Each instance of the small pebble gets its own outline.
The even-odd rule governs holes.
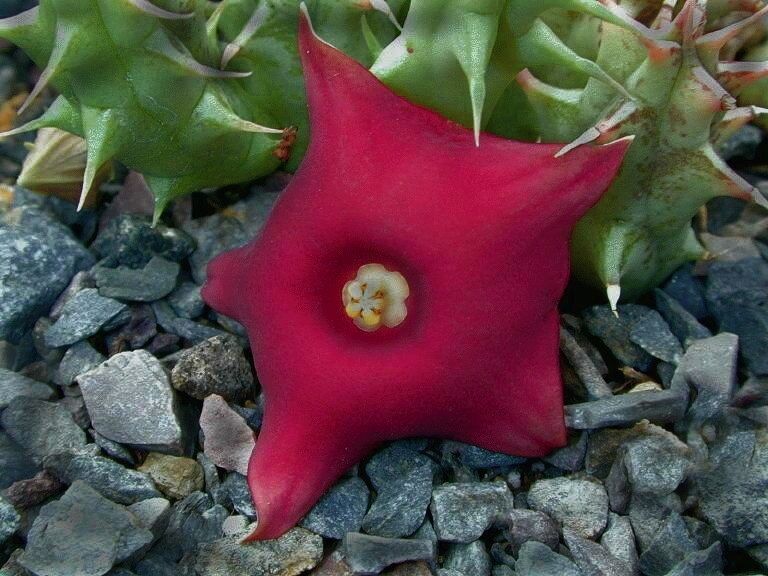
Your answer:
[[[182,318],[194,319],[202,315],[206,306],[200,294],[200,288],[197,284],[187,281],[181,283],[167,298],[168,302],[178,316]]]
[[[175,287],[180,268],[179,264],[157,256],[153,256],[148,263],[141,268],[135,269],[122,266],[115,268],[110,268],[99,266],[95,268],[94,273],[99,293],[103,296],[121,300],[147,302],[153,302],[167,296]]]
[[[20,516],[12,504],[1,496],[0,497],[0,546],[2,546],[16,531],[19,528],[21,520]]]
[[[577,534],[586,538],[593,538],[599,535],[606,526],[608,513],[608,498],[604,487],[597,481],[559,477],[558,478],[539,480],[532,485],[528,493],[528,503],[532,509],[545,513],[564,526],[569,528]]]
[[[183,499],[193,492],[202,490],[204,486],[204,477],[202,467],[193,459],[150,452],[144,462],[138,469],[149,476],[163,494],[172,499]]]
[[[395,539],[366,535],[359,533],[348,533],[344,539],[344,545],[346,562],[356,574],[377,574],[388,566],[402,562],[417,560],[434,561],[436,553],[435,543],[431,540]]]
[[[131,446],[178,455],[182,453],[182,428],[177,414],[178,404],[166,373],[157,359],[145,350],[120,353],[90,371],[80,375],[77,379],[92,421],[93,428],[108,439]]]
[[[14,398],[21,397],[35,398],[45,400],[50,400],[54,398],[55,394],[52,388],[47,385],[12,371],[0,367],[0,411],[7,407]]]
[[[85,433],[74,421],[64,406],[35,398],[17,397],[0,415],[0,423],[10,437],[30,455],[35,463],[40,464],[47,455],[72,449],[76,449],[84,446],[86,442]]]
[[[127,306],[111,298],[101,296],[97,290],[89,288],[79,292],[64,306],[60,317],[48,330],[45,334],[45,343],[51,347],[59,347],[73,344],[95,334],[106,325],[109,321],[127,311]]]
[[[555,552],[545,545],[535,541],[531,541],[523,544],[520,549],[515,567],[515,576],[584,576],[571,560]]]
[[[254,394],[254,380],[250,365],[244,356],[242,347],[234,336],[216,336],[183,351],[171,374],[171,381],[175,388],[201,401],[211,394],[218,394],[228,401],[241,403],[248,399],[252,399]]]
[[[233,410],[221,396],[213,394],[205,398],[200,418],[200,426],[205,438],[204,447],[204,453],[214,464],[228,471],[236,471],[243,475],[247,474],[249,460],[255,445],[255,438],[252,430],[241,416]]]
[[[84,340],[76,343],[67,349],[59,365],[55,379],[57,384],[64,386],[69,386],[73,384],[78,376],[97,366],[107,359]]]
[[[37,473],[34,477],[17,481],[7,488],[3,493],[6,498],[10,502],[19,510],[25,510],[33,507],[56,495],[62,491],[64,486],[55,476],[44,470]]]
[[[270,540],[241,543],[241,536],[228,536],[199,546],[194,569],[198,576],[258,575],[263,576],[296,576],[316,566],[321,559],[323,551],[322,538],[302,528],[294,528],[276,540]]]
[[[580,430],[632,424],[644,419],[662,423],[674,422],[681,419],[686,411],[688,399],[686,394],[672,389],[657,391],[644,391],[628,394],[622,394],[589,402],[566,406],[566,422],[569,428]]]
[[[461,543],[468,543],[478,539],[497,521],[505,519],[514,505],[512,495],[505,483],[464,483],[444,484],[434,489],[430,508],[438,540]]]
[[[301,526],[315,533],[327,538],[342,539],[347,532],[358,532],[368,507],[369,491],[364,481],[357,477],[353,477],[341,481],[329,490],[314,506],[301,522]]]
[[[459,574],[470,574],[474,576],[490,576],[491,572],[491,559],[482,541],[476,541],[471,543],[461,544],[452,544],[448,550],[444,563],[445,568],[456,570]]]
[[[583,574],[593,574],[603,576],[624,576],[630,573],[630,567],[622,561],[616,558],[612,554],[599,544],[580,536],[572,530],[564,528],[564,538],[574,561]]]
[[[403,447],[398,444],[394,444],[377,453],[366,465],[366,472],[377,493],[376,498],[362,522],[363,531],[370,534],[394,538],[408,536],[418,529],[423,523],[432,495],[434,464],[428,457]]]
[[[657,289],[654,291],[656,306],[668,324],[670,329],[680,342],[686,347],[696,340],[707,338],[712,336],[710,330],[701,324],[694,315],[687,310],[673,298],[662,290]]]

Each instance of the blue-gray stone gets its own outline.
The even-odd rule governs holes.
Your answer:
[[[693,274],[694,266],[690,263],[686,263],[675,271],[663,286],[663,291],[678,302],[690,313],[698,320],[705,318],[708,314],[705,297],[705,289],[703,281],[698,277]]]
[[[160,223],[153,226],[150,218],[134,214],[123,214],[111,220],[98,235],[91,247],[100,257],[106,259],[105,264],[110,267],[125,266],[132,268],[140,268],[147,264],[154,255],[176,262],[181,262],[195,250],[195,242],[187,233]]]
[[[159,300],[172,292],[175,287],[180,268],[179,264],[155,255],[141,268],[135,269],[123,266],[112,268],[101,266],[95,267],[94,274],[99,292],[102,296],[130,301],[151,302]]]
[[[23,207],[8,212],[0,225],[0,338],[16,343],[32,328],[38,317],[46,314],[59,295],[67,286],[71,278],[79,271],[90,267],[94,261],[90,252],[79,243],[67,228],[35,208]]]
[[[623,364],[634,368],[642,372],[647,372],[653,367],[654,361],[653,356],[631,340],[630,336],[632,327],[631,318],[635,316],[632,312],[634,305],[627,305],[619,306],[618,317],[613,313],[608,305],[598,305],[585,310],[583,314],[586,326],[590,333],[599,338],[611,351],[616,358]]]
[[[121,462],[130,466],[135,466],[136,460],[130,451],[122,445],[107,438],[100,434],[95,429],[90,429],[89,432],[100,449],[114,460]]]
[[[423,522],[432,496],[433,462],[425,456],[396,444],[388,447],[376,454],[366,465],[366,471],[377,493],[377,497],[362,522],[363,530],[370,534],[389,537],[401,537],[409,535],[416,531]]]
[[[547,545],[553,550],[557,549],[559,542],[559,529],[557,523],[544,513],[526,509],[515,509],[510,511],[509,518],[511,524],[507,531],[507,537],[513,552],[517,553],[524,544],[529,541],[535,541]]]
[[[107,359],[86,341],[81,341],[68,348],[60,362],[55,377],[56,383],[62,386],[69,386],[73,384],[78,376],[97,366]]]
[[[368,506],[369,491],[365,483],[359,477],[353,477],[341,481],[329,490],[317,503],[301,522],[301,526],[315,533],[327,538],[342,539],[347,532],[357,532],[360,528]]]
[[[585,431],[580,434],[572,437],[569,441],[568,445],[553,452],[542,460],[565,471],[574,472],[582,468],[584,463],[587,449],[588,434]]]
[[[488,483],[475,482],[471,483],[460,483],[444,484],[434,488],[430,507],[436,534],[441,541],[467,543],[476,540],[496,522],[505,521],[514,505],[513,497],[506,484],[499,482]]]
[[[192,344],[196,344],[213,337],[218,336],[228,336],[227,332],[189,319],[178,317],[168,303],[164,301],[152,302],[152,307],[158,323],[165,331],[176,335]]]
[[[450,457],[455,459],[460,464],[475,469],[500,468],[520,464],[527,460],[522,457],[513,456],[484,449],[476,446],[455,441],[444,441],[442,447],[443,458]]]
[[[629,518],[625,516],[621,516],[613,513],[609,513],[609,518],[608,527],[600,539],[600,543],[613,557],[622,562],[628,567],[631,574],[636,574],[638,570],[638,557],[634,535]]]
[[[377,574],[390,565],[408,561],[422,560],[431,561],[435,560],[436,550],[435,542],[428,540],[404,539],[396,539],[367,535],[359,533],[348,533],[344,539],[345,560],[355,574]]]
[[[703,325],[687,310],[673,298],[661,289],[654,290],[656,306],[657,308],[666,321],[671,331],[680,342],[686,347],[693,341],[709,337],[712,335],[709,329]]]
[[[644,419],[659,423],[674,422],[679,420],[684,416],[688,403],[688,392],[675,389],[669,390],[632,392],[588,402],[566,406],[566,421],[569,428],[581,430],[586,429],[592,429],[632,424]]]
[[[535,541],[530,541],[521,546],[515,568],[515,574],[518,576],[583,576],[580,570],[576,567],[574,563],[565,557],[553,551],[547,546]]]
[[[112,319],[127,310],[127,306],[113,299],[101,296],[97,290],[88,288],[80,291],[66,303],[59,318],[45,333],[45,343],[51,347],[59,347],[73,344],[97,333]]]
[[[629,325],[629,339],[653,356],[665,362],[677,363],[683,352],[682,346],[660,314],[655,310],[642,306],[629,304],[622,307],[619,314],[624,316],[624,321]]]
[[[181,407],[164,369],[156,358],[144,350],[117,354],[95,368],[81,375],[77,379],[95,430],[110,440],[142,449],[177,455],[182,455],[184,447],[184,435],[180,417]]]
[[[12,505],[0,496],[0,546],[2,546],[5,541],[16,532],[20,525],[21,517]]]
[[[39,467],[34,463],[30,456],[26,454],[22,447],[18,444],[7,434],[0,429],[0,490],[7,488],[17,481],[32,478],[39,471]]]
[[[254,506],[248,485],[246,477],[239,473],[235,472],[230,472],[222,483],[221,488],[223,492],[234,509],[239,513],[246,516],[250,519],[255,519],[258,514]]]
[[[707,279],[706,297],[709,309],[719,322],[723,322],[735,308],[762,307],[768,302],[768,262],[760,258],[749,258],[732,262],[715,262],[710,266]]]
[[[55,394],[52,388],[46,384],[37,381],[15,372],[0,367],[0,411],[7,407],[12,400],[17,397],[28,397],[46,400],[50,400],[54,398]]]
[[[725,160],[730,160],[736,158],[740,158],[748,160],[754,160],[757,150],[761,143],[763,138],[763,132],[758,126],[747,124],[738,129],[734,134],[729,137],[724,141],[717,144],[716,149],[719,155]]]
[[[157,498],[162,496],[150,478],[145,474],[135,470],[129,469],[110,459],[83,453],[61,452],[48,456],[43,463],[44,467],[61,481],[69,485],[80,479],[109,500],[122,504],[131,504],[151,498]]]
[[[19,397],[13,400],[0,416],[0,423],[10,437],[26,451],[37,464],[41,463],[46,456],[54,453],[84,447],[86,442],[85,433],[74,421],[71,415],[64,406],[34,398]]]
[[[451,545],[446,555],[444,566],[449,569],[453,569],[462,574],[470,574],[474,576],[490,576],[491,568],[491,559],[482,541],[476,541],[471,543],[461,544],[455,544]]]
[[[584,575],[615,576],[625,576],[631,573],[630,566],[615,557],[599,544],[580,536],[569,528],[564,528],[563,532],[565,541],[577,566]]]
[[[727,543],[733,546],[746,547],[768,542],[768,493],[765,488],[768,483],[768,435],[763,431],[743,431],[733,433],[718,441],[710,450],[710,459],[706,466],[693,477],[695,490],[699,498],[699,515],[711,525]]]
[[[664,576],[721,576],[723,567],[722,546],[719,542],[713,544],[706,549],[689,553],[682,562],[679,563],[669,572]]]
[[[716,336],[694,342],[689,348],[684,357],[673,380],[684,379],[686,383],[696,389],[696,397],[689,410],[689,415],[698,426],[705,421],[716,416],[729,406],[737,385],[738,352],[740,340],[733,334],[722,332]]]
[[[209,261],[222,252],[242,245],[248,242],[251,237],[246,230],[242,222],[235,218],[218,213],[211,216],[192,220],[184,224],[184,231],[195,239],[197,247],[189,258],[193,278],[196,283],[201,285],[205,282],[207,265]]]
[[[608,499],[604,486],[598,481],[574,478],[558,477],[557,478],[537,480],[530,488],[527,499],[530,508],[544,513],[551,517],[562,525],[571,529],[579,535],[588,538],[593,538],[600,534],[607,524],[608,512]]]
[[[182,318],[194,319],[202,315],[205,308],[205,304],[201,296],[200,286],[192,282],[186,281],[180,284],[167,298],[168,302],[178,316]]]
[[[697,544],[690,536],[681,515],[673,513],[669,517],[650,545],[641,555],[639,561],[639,566],[642,573],[648,576],[664,576],[670,571],[684,558],[690,553],[698,550]]]
[[[157,560],[163,560],[176,563],[185,555],[195,551],[200,543],[211,542],[223,537],[222,524],[230,514],[223,506],[214,505],[210,497],[202,492],[194,492],[173,505],[167,528],[151,553],[155,555]]]
[[[35,520],[28,536],[26,549],[19,559],[20,564],[34,573],[50,576],[101,576],[106,573],[116,564],[131,559],[153,539],[152,533],[139,525],[138,520],[123,507],[108,500],[84,483],[79,481],[74,483],[60,499],[45,505]]]
[[[743,306],[727,305],[722,308],[722,318],[719,324],[721,332],[730,332],[739,336],[740,346],[740,352],[750,373],[757,376],[768,375],[768,355],[764,354],[768,347],[768,302],[760,306],[752,305]]]

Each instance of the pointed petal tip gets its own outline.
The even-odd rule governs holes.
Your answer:
[[[616,317],[619,318],[618,310],[617,306],[621,295],[621,289],[620,285],[616,284],[607,284],[606,287],[606,294],[611,310]]]
[[[126,0],[134,7],[144,13],[161,19],[172,20],[183,20],[192,18],[196,15],[194,12],[186,13],[178,13],[166,10],[157,6],[148,0]]]

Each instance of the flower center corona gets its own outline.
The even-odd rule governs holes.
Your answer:
[[[355,278],[344,285],[342,293],[342,299],[347,316],[353,319],[356,326],[365,331],[374,331],[383,325],[392,328],[402,323],[408,313],[404,301],[409,295],[409,287],[405,279],[399,272],[389,271],[382,265],[373,263],[364,265],[360,267]]]

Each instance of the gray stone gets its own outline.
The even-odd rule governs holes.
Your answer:
[[[588,538],[593,538],[599,535],[606,526],[608,511],[608,498],[604,487],[597,481],[592,481],[583,479],[559,477],[559,478],[539,480],[532,485],[528,493],[528,503],[531,509],[540,511],[550,516],[562,525],[571,529],[579,535]]]
[[[103,296],[122,300],[146,302],[152,302],[168,295],[175,287],[180,267],[178,263],[156,256],[141,268],[135,269],[122,266],[115,268],[110,268],[99,266],[94,270],[94,274],[99,293]]]
[[[638,556],[636,548],[634,535],[629,518],[625,516],[620,516],[617,514],[609,513],[608,527],[601,537],[600,542],[603,548],[615,558],[625,564],[629,569],[629,574],[637,574],[638,570]]]
[[[518,576],[583,576],[574,563],[565,557],[553,551],[547,546],[538,542],[532,541],[522,545],[519,552],[517,561],[515,565],[515,574]]]
[[[699,519],[687,516],[683,516],[683,520],[685,521],[687,530],[700,549],[705,549],[709,547],[720,540],[715,530],[707,523]]]
[[[410,535],[423,523],[432,495],[433,463],[430,458],[396,444],[377,453],[366,465],[366,472],[377,493],[376,499],[362,521],[363,530],[367,533],[375,535],[395,538]]]
[[[730,405],[742,408],[752,406],[764,406],[768,405],[768,377],[750,377],[736,392]]]
[[[2,546],[6,540],[12,536],[20,526],[21,518],[20,516],[12,504],[4,499],[0,495],[0,546]]]
[[[218,394],[228,401],[241,403],[253,397],[255,391],[253,376],[250,365],[244,356],[242,347],[235,336],[214,336],[182,352],[171,374],[171,381],[175,388],[201,401],[211,394]]]
[[[369,491],[364,481],[357,477],[353,477],[341,481],[331,488],[303,519],[301,526],[327,538],[341,539],[348,532],[355,532],[359,531],[368,506]]]
[[[193,492],[202,490],[204,486],[204,477],[202,468],[194,459],[150,452],[138,471],[145,473],[152,479],[160,491],[168,497],[174,499],[181,499],[187,497]]]
[[[167,528],[171,513],[171,509],[170,502],[164,498],[160,497],[153,497],[130,505],[126,508],[135,516],[138,521],[140,526],[152,532],[156,540],[160,537]]]
[[[643,552],[648,549],[667,522],[670,514],[682,513],[682,504],[678,495],[672,493],[662,497],[646,494],[635,494],[631,498],[628,510],[631,524],[638,545],[639,551]]]
[[[733,433],[718,441],[711,449],[709,464],[692,477],[698,495],[700,516],[714,527],[727,543],[733,546],[745,547],[768,542],[768,494],[765,488],[768,483],[768,432],[743,431]]]
[[[85,434],[81,428],[75,423],[70,414],[61,404],[56,404],[33,398],[19,397],[12,401],[8,407],[0,415],[0,422],[5,430],[14,441],[25,449],[37,464],[41,463],[45,457],[56,452],[83,447],[86,443]]]
[[[95,442],[101,449],[105,453],[111,458],[118,461],[131,466],[135,465],[136,461],[132,453],[125,447],[120,444],[108,439],[93,429],[88,430]]]
[[[625,305],[619,313],[628,317],[624,320],[629,324],[629,339],[656,358],[669,363],[677,363],[682,355],[683,349],[679,341],[671,331],[669,326],[658,312],[652,309],[637,305]]]
[[[76,272],[90,267],[93,263],[93,257],[74,237],[67,228],[35,208],[21,207],[7,213],[0,224],[0,339],[18,343],[25,333],[31,329],[38,317],[45,315]]]
[[[0,430],[0,490],[3,490],[18,481],[33,477],[38,472],[39,468],[25,451],[6,433]]]
[[[46,384],[37,381],[15,372],[0,367],[0,411],[7,407],[10,402],[17,397],[25,397],[36,398],[44,400],[50,400],[54,398],[55,394],[52,388]]]
[[[177,413],[177,401],[167,375],[158,360],[146,351],[140,350],[117,354],[91,371],[81,374],[77,379],[92,420],[93,428],[110,440],[148,450],[174,454],[182,454],[182,430]]]
[[[454,460],[459,464],[474,469],[478,469],[501,468],[523,463],[527,459],[520,457],[514,456],[490,451],[476,446],[455,441],[444,441],[442,445],[442,453],[444,458],[450,458]]]
[[[516,574],[514,570],[508,566],[504,565],[497,565],[493,567],[491,572],[492,576],[515,576]]]
[[[345,535],[344,544],[346,562],[356,574],[377,574],[390,565],[408,561],[420,560],[434,561],[436,553],[435,543],[430,540],[400,539],[393,539],[367,535],[352,532]]]
[[[696,543],[689,535],[685,523],[679,514],[673,513],[668,518],[648,548],[640,555],[639,566],[642,573],[648,576],[664,576],[671,570],[684,558],[690,553],[698,550]]]
[[[58,367],[55,377],[56,383],[62,386],[69,386],[73,384],[78,376],[97,366],[107,359],[86,341],[80,341],[67,349]]]
[[[482,541],[476,541],[471,543],[461,544],[455,544],[451,545],[447,553],[444,564],[446,568],[455,570],[459,573],[476,576],[490,576],[491,568],[491,560]]]
[[[200,545],[195,566],[196,573],[200,576],[229,576],[235,574],[257,574],[261,576],[295,576],[316,566],[322,557],[323,547],[322,538],[302,528],[295,528],[275,540],[240,543],[240,536],[228,537]]]
[[[553,452],[543,459],[546,462],[563,470],[571,472],[575,472],[583,467],[587,449],[588,435],[585,431],[571,438],[568,445]]]
[[[673,492],[683,482],[691,465],[689,448],[671,433],[661,433],[635,439],[625,444],[623,461],[626,468],[628,481],[632,484],[633,493],[645,493],[663,495]]]
[[[533,541],[539,542],[548,546],[553,550],[557,549],[559,542],[559,536],[558,525],[548,516],[542,512],[522,509],[511,510],[509,518],[511,523],[507,532],[507,537],[513,553],[518,553],[520,549],[526,542]]]
[[[686,347],[692,342],[696,340],[707,338],[712,336],[710,330],[701,324],[694,316],[672,297],[662,290],[658,289],[654,290],[656,306],[657,308],[666,321],[671,331],[678,340]]]
[[[205,308],[205,304],[201,296],[200,287],[195,283],[186,281],[181,283],[167,298],[168,302],[178,316],[182,318],[193,319],[202,315]]]
[[[700,233],[698,236],[705,248],[710,254],[710,259],[720,262],[727,261],[737,261],[746,258],[757,258],[761,257],[761,253],[755,240],[746,237],[734,236],[720,236],[707,233]]]
[[[723,567],[722,550],[722,545],[718,542],[713,544],[705,550],[701,550],[689,553],[682,562],[679,563],[669,572],[664,576],[721,576]]]
[[[692,263],[686,263],[675,271],[670,277],[668,281],[662,287],[665,292],[679,303],[698,320],[705,318],[708,314],[705,298],[705,287],[703,281],[694,275],[694,267]]]
[[[565,328],[561,327],[560,332],[560,350],[573,368],[587,392],[588,398],[593,399],[611,396],[612,392],[587,352],[583,350],[574,336]]]
[[[741,356],[750,372],[755,375],[768,375],[768,356],[764,353],[768,346],[768,299],[765,304],[760,306],[750,305],[746,306],[728,305],[724,306],[721,320],[719,326],[721,332],[731,332],[739,337]]]
[[[178,317],[168,303],[164,301],[152,302],[152,308],[158,323],[165,331],[175,335],[193,344],[197,344],[215,336],[225,336],[228,334],[221,330],[202,323],[187,319]]]
[[[438,540],[452,542],[467,543],[476,540],[497,521],[504,521],[514,506],[513,497],[506,484],[501,482],[487,483],[474,482],[446,484],[437,487],[433,490],[430,508]]]
[[[90,418],[82,396],[78,395],[66,395],[57,402],[63,406],[68,410],[76,424],[81,428],[85,430],[89,429],[90,425]]]
[[[249,525],[249,521],[247,517],[240,515],[232,515],[225,519],[222,525],[222,529],[224,536],[242,536],[247,533]]]
[[[222,491],[227,497],[228,501],[236,511],[252,519],[256,518],[257,514],[245,476],[236,472],[230,472],[225,479],[221,486]]]
[[[60,500],[45,505],[34,522],[28,537],[26,550],[19,560],[20,564],[35,573],[50,576],[100,576],[107,573],[114,565],[130,559],[153,539],[152,533],[141,527],[137,519],[123,507],[106,499],[83,482],[75,482]]]
[[[698,426],[719,414],[729,405],[737,384],[738,337],[728,333],[721,333],[716,336],[695,342],[689,348],[673,380],[673,387],[676,380],[682,379],[696,389],[697,394],[689,410],[689,415]]]
[[[715,262],[709,267],[707,279],[706,297],[708,308],[718,321],[722,322],[727,316],[731,309],[762,305],[768,298],[768,263],[760,258],[750,258],[732,262]]]
[[[183,557],[197,549],[198,544],[217,540],[223,536],[222,527],[224,520],[229,516],[229,512],[222,506],[214,504],[209,496],[200,492],[196,492],[174,504],[172,508],[167,528],[152,551],[156,551],[164,560],[175,563]]]
[[[221,488],[221,482],[218,471],[216,466],[203,452],[199,452],[195,458],[203,470],[205,483],[205,491],[213,497],[214,501],[218,504],[222,503],[227,499]]]
[[[674,422],[680,420],[684,415],[689,401],[686,392],[675,389],[668,390],[632,392],[588,402],[566,406],[566,422],[569,428],[576,429],[591,429],[632,424],[644,419],[660,423]]]
[[[563,532],[565,541],[570,551],[574,561],[584,576],[626,576],[631,573],[629,566],[615,557],[599,544],[590,540],[583,538],[566,527]]]
[[[640,315],[632,312],[635,308],[642,310],[646,308],[635,305],[624,305],[619,307],[618,318],[606,304],[592,307],[584,311],[583,315],[587,329],[604,343],[621,363],[634,368],[642,372],[648,372],[653,366],[653,357],[630,339],[633,318]]]
[[[153,256],[158,256],[179,263],[192,253],[195,247],[195,242],[190,236],[180,230],[168,227],[161,222],[153,225],[150,218],[134,214],[122,214],[111,220],[99,233],[91,247],[100,257],[106,259],[106,264],[111,267],[124,266],[132,268],[140,268],[150,261]]]
[[[758,126],[747,124],[738,129],[734,134],[718,144],[716,148],[719,155],[725,160],[730,160],[734,158],[743,158],[749,160],[755,159],[757,150],[763,139],[763,132]]]
[[[58,320],[45,332],[45,343],[51,347],[59,347],[73,344],[95,334],[112,319],[128,309],[126,305],[110,298],[102,297],[96,289],[87,288],[79,292],[66,303]]]
[[[235,218],[219,213],[210,216],[196,219],[185,223],[183,227],[186,232],[195,239],[197,247],[189,259],[192,271],[192,275],[195,282],[200,285],[204,284],[206,277],[206,270],[208,262],[220,253],[247,243],[251,237],[245,229],[242,222]]]
[[[141,472],[129,469],[110,459],[81,453],[60,452],[46,457],[43,463],[46,469],[66,484],[71,484],[78,480],[83,481],[106,498],[115,502],[123,504],[130,504],[150,498],[162,496],[149,477]]]

